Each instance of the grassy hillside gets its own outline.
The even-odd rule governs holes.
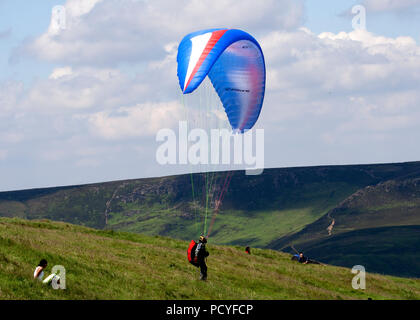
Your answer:
[[[293,243],[297,248],[310,252],[313,258],[331,263],[338,261],[344,266],[351,266],[355,257],[345,261],[331,257],[341,245],[339,241],[347,239],[343,247],[348,248],[348,237],[360,234],[353,231],[386,227],[420,226],[420,162],[393,164],[332,166],[268,169],[258,176],[248,176],[242,171],[235,171],[215,221],[211,236],[214,244],[236,245],[285,250]],[[134,232],[153,236],[158,235],[184,240],[195,238],[203,232],[206,211],[208,216],[206,226],[210,224],[217,196],[222,188],[227,173],[219,172],[110,182],[87,185],[5,192],[0,192],[0,216],[61,221],[98,229]],[[387,251],[388,260],[384,254],[385,263],[375,265],[375,272],[416,277],[420,272],[416,264],[412,265],[411,273],[397,273],[402,268],[392,269],[394,259],[408,246],[412,249],[411,255],[403,254],[400,259],[403,264],[409,263],[411,257],[420,255],[418,248],[412,243],[420,240],[414,233],[412,242],[403,246],[400,237],[393,232],[394,239],[387,239],[387,244],[394,252]],[[359,260],[371,259],[381,249],[384,232],[372,232],[367,240],[379,246],[357,255]],[[328,250],[311,250],[320,242],[328,239]],[[334,237],[344,232],[353,232],[344,237]],[[211,187],[207,186],[211,192],[206,193],[206,182],[211,181]],[[353,253],[362,252],[356,248],[352,248]],[[358,239],[354,237],[353,242],[358,244]]]
[[[292,235],[279,238],[268,246],[274,249],[283,249],[291,251],[289,246],[293,245],[316,258],[329,263],[348,267],[354,265],[356,261],[376,272],[405,276],[420,277],[420,252],[418,246],[420,242],[420,178],[403,178],[391,180],[361,189],[347,198],[327,214],[313,223],[309,224],[302,230]]]
[[[205,282],[198,281],[198,270],[186,262],[187,242],[157,236],[153,237],[136,234],[91,229],[66,223],[61,223],[46,221],[31,221],[19,219],[0,218],[0,299],[368,299],[420,299],[420,280],[408,279],[372,274],[367,275],[367,289],[363,291],[351,289],[351,280],[354,275],[347,269],[339,267],[315,265],[302,265],[291,261],[289,255],[271,250],[253,249],[252,255],[246,255],[241,247],[216,246],[210,242],[208,246],[210,256],[208,260],[209,272],[209,280]],[[49,262],[48,272],[56,264],[64,265],[67,272],[67,290],[54,290],[32,280],[34,267],[41,258],[46,258]]]
[[[208,207],[213,209],[216,196],[222,187],[226,173],[216,173],[185,175],[148,179],[138,179],[69,187],[28,190],[0,193],[0,216],[63,221],[95,228],[135,232],[152,235],[160,235],[183,239],[194,237],[203,230],[203,219],[206,209],[205,180],[210,178],[213,182]],[[275,240],[295,233],[324,216],[346,198],[362,188],[395,178],[420,175],[420,162],[398,164],[336,166],[266,169],[260,176],[246,176],[243,171],[235,171],[213,228],[213,242],[220,244],[248,244],[254,246],[265,247]],[[193,188],[195,195],[194,203],[192,195]],[[210,208],[208,215],[213,214]]]
[[[368,271],[408,277],[415,277],[420,278],[420,254],[418,247],[420,240],[420,226],[395,226],[393,227],[384,227],[364,229],[340,233],[323,239],[301,244],[299,248],[304,248],[307,255],[335,265],[350,267],[356,264],[363,265]]]

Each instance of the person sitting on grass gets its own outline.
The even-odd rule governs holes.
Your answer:
[[[42,259],[39,264],[36,268],[34,272],[34,279],[36,279],[40,281],[42,281],[43,284],[48,284],[52,283],[53,279],[59,286],[60,282],[60,277],[54,273],[45,278],[47,279],[43,280],[44,274],[44,272],[48,264],[47,261],[48,260]]]
[[[39,279],[37,280],[42,281],[44,276],[44,270],[46,269],[48,262],[47,264],[47,260],[43,259],[42,259],[36,268],[34,272],[34,279]]]

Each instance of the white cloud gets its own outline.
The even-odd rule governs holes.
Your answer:
[[[267,70],[267,89],[265,103],[258,123],[265,128],[269,143],[276,146],[274,150],[267,146],[266,160],[273,165],[278,166],[272,159],[293,165],[313,163],[352,163],[415,160],[411,151],[420,135],[420,110],[417,105],[420,100],[419,84],[420,80],[420,48],[413,38],[406,37],[388,38],[363,31],[343,32],[338,34],[324,33],[317,35],[305,29],[292,32],[271,32],[260,40],[266,56]],[[279,138],[269,141],[271,134]]]
[[[76,69],[68,67],[61,67],[53,70],[48,79],[43,79],[36,82],[28,91],[21,103],[22,107],[28,111],[51,114],[62,114],[66,112],[72,112],[71,110],[101,110],[122,106],[120,105],[135,103],[144,96],[146,92],[149,92],[147,83],[141,83],[135,79],[131,79],[119,70],[104,68],[102,69],[85,67]]]
[[[304,30],[293,32],[273,32],[260,40],[265,51],[268,68],[268,85],[276,89],[283,90],[291,88],[303,88],[306,93],[327,92],[353,92],[358,89],[363,92],[372,91],[382,94],[382,89],[391,87],[404,88],[417,85],[420,76],[418,72],[420,65],[420,48],[412,38],[406,37],[400,37],[395,39],[376,36],[365,31],[355,31],[348,33],[343,32],[338,34],[323,33],[318,36]]]
[[[68,15],[73,18],[77,18],[82,16],[88,13],[99,3],[104,0],[68,0],[66,3],[65,7]]]
[[[89,122],[92,126],[91,130],[95,134],[108,139],[122,139],[135,137],[154,136],[161,128],[171,128],[177,123],[180,118],[182,110],[182,106],[176,102],[171,102],[167,103],[150,103],[140,104],[133,107],[124,107],[120,108],[115,112],[99,112],[89,116]]]
[[[318,129],[319,137],[344,135],[362,128],[372,132],[378,131],[385,132],[417,125],[418,120],[415,102],[420,100],[418,89],[420,62],[420,48],[411,37],[389,38],[375,35],[365,31],[314,34],[309,30],[303,28],[295,31],[276,31],[268,33],[260,38],[267,65],[267,92],[264,106],[258,125],[271,127],[277,130],[291,130],[287,127],[296,123],[307,123],[308,116],[316,117],[320,124]],[[176,42],[163,43],[164,57],[151,59],[135,76],[130,76],[116,68],[72,67],[68,66],[55,68],[47,79],[38,81],[19,99],[8,90],[3,91],[9,106],[16,104],[19,110],[34,113],[40,118],[44,114],[54,118],[47,122],[45,130],[62,135],[72,135],[81,130],[88,137],[97,136],[112,140],[119,140],[127,138],[153,136],[161,127],[171,127],[180,116],[180,105],[174,101],[179,93],[176,75]],[[301,133],[315,128],[301,126]],[[18,86],[14,84],[15,92],[22,94]],[[26,130],[25,136],[30,136]]]
[[[157,175],[167,168],[154,167],[155,135],[160,128],[175,126],[182,116],[182,106],[177,102],[180,94],[176,73],[176,52],[178,42],[184,34],[197,29],[216,26],[239,27],[255,35],[264,50],[267,67],[267,88],[265,101],[257,127],[266,129],[266,158],[268,166],[300,165],[327,163],[388,161],[395,160],[396,151],[389,147],[394,145],[403,161],[415,157],[420,133],[419,91],[420,75],[420,47],[411,37],[390,38],[363,31],[315,34],[306,28],[294,29],[302,17],[301,4],[287,1],[243,1],[232,12],[227,9],[238,3],[231,0],[218,0],[207,7],[209,0],[176,2],[167,0],[141,1],[85,1],[66,2],[70,17],[68,28],[57,35],[47,32],[36,39],[26,50],[40,58],[57,63],[46,79],[35,80],[26,88],[19,82],[3,82],[0,86],[1,143],[16,144],[28,158],[34,157],[42,163],[62,163],[61,170],[68,164],[70,172],[98,172],[97,180],[113,179],[104,168],[118,168],[115,174],[130,167],[125,165],[129,154],[138,161],[142,157],[142,169],[150,159],[147,173],[139,171],[138,175]]]
[[[55,29],[47,31],[32,42],[19,49],[17,53],[23,53],[49,61],[67,64],[73,66],[78,65],[101,66],[115,66],[122,62],[139,63],[146,59],[162,58],[165,54],[164,45],[169,42],[178,41],[186,34],[200,29],[220,27],[241,28],[257,35],[262,31],[294,28],[300,24],[303,16],[303,1],[277,0],[244,0],[239,3],[234,0],[181,0],[177,1],[167,0],[139,1],[128,0],[90,1],[68,0],[65,5],[67,15],[66,22],[66,28],[58,34]]]
[[[419,10],[420,6],[420,0],[364,0],[362,3],[366,8],[369,12],[382,12],[397,11],[408,10],[412,11],[415,10]]]
[[[50,73],[49,79],[53,79],[55,80],[65,76],[69,76],[73,74],[72,69],[71,67],[65,67],[61,68],[55,68],[51,74]]]

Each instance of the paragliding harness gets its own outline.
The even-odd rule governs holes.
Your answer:
[[[191,240],[187,252],[188,261],[193,265],[197,267],[199,267],[198,258],[196,255],[197,242],[196,244],[195,240]]]

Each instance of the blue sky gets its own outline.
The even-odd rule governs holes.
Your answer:
[[[54,0],[32,1],[17,0],[15,1],[0,1],[0,32],[4,32],[9,35],[0,40],[0,67],[2,71],[0,76],[0,80],[4,80],[12,78],[21,80],[29,84],[34,77],[44,77],[48,75],[48,71],[52,68],[52,64],[38,61],[30,61],[22,60],[18,62],[11,60],[11,54],[15,48],[25,41],[40,34],[46,30],[50,22],[52,6],[63,4],[65,1]]]
[[[314,1],[277,0],[241,1],[241,7],[235,6],[235,0],[222,1],[228,8],[221,7],[217,0],[187,1],[156,0],[149,2],[134,0],[46,0],[40,1],[0,0],[0,191],[28,188],[75,184],[189,172],[190,167],[158,165],[155,160],[157,130],[163,127],[176,128],[176,120],[182,112],[180,95],[176,77],[176,47],[182,36],[194,30],[222,26],[240,28],[256,36],[262,47],[267,60],[267,90],[263,110],[256,126],[265,130],[265,167],[279,167],[311,165],[392,162],[420,160],[420,152],[416,146],[420,137],[419,84],[420,66],[420,0]],[[50,31],[51,11],[54,5],[64,5],[67,13],[67,27],[57,35]],[[350,10],[357,3],[366,7],[366,31],[356,33],[352,28]],[[229,12],[230,7],[236,7],[235,15]]]

